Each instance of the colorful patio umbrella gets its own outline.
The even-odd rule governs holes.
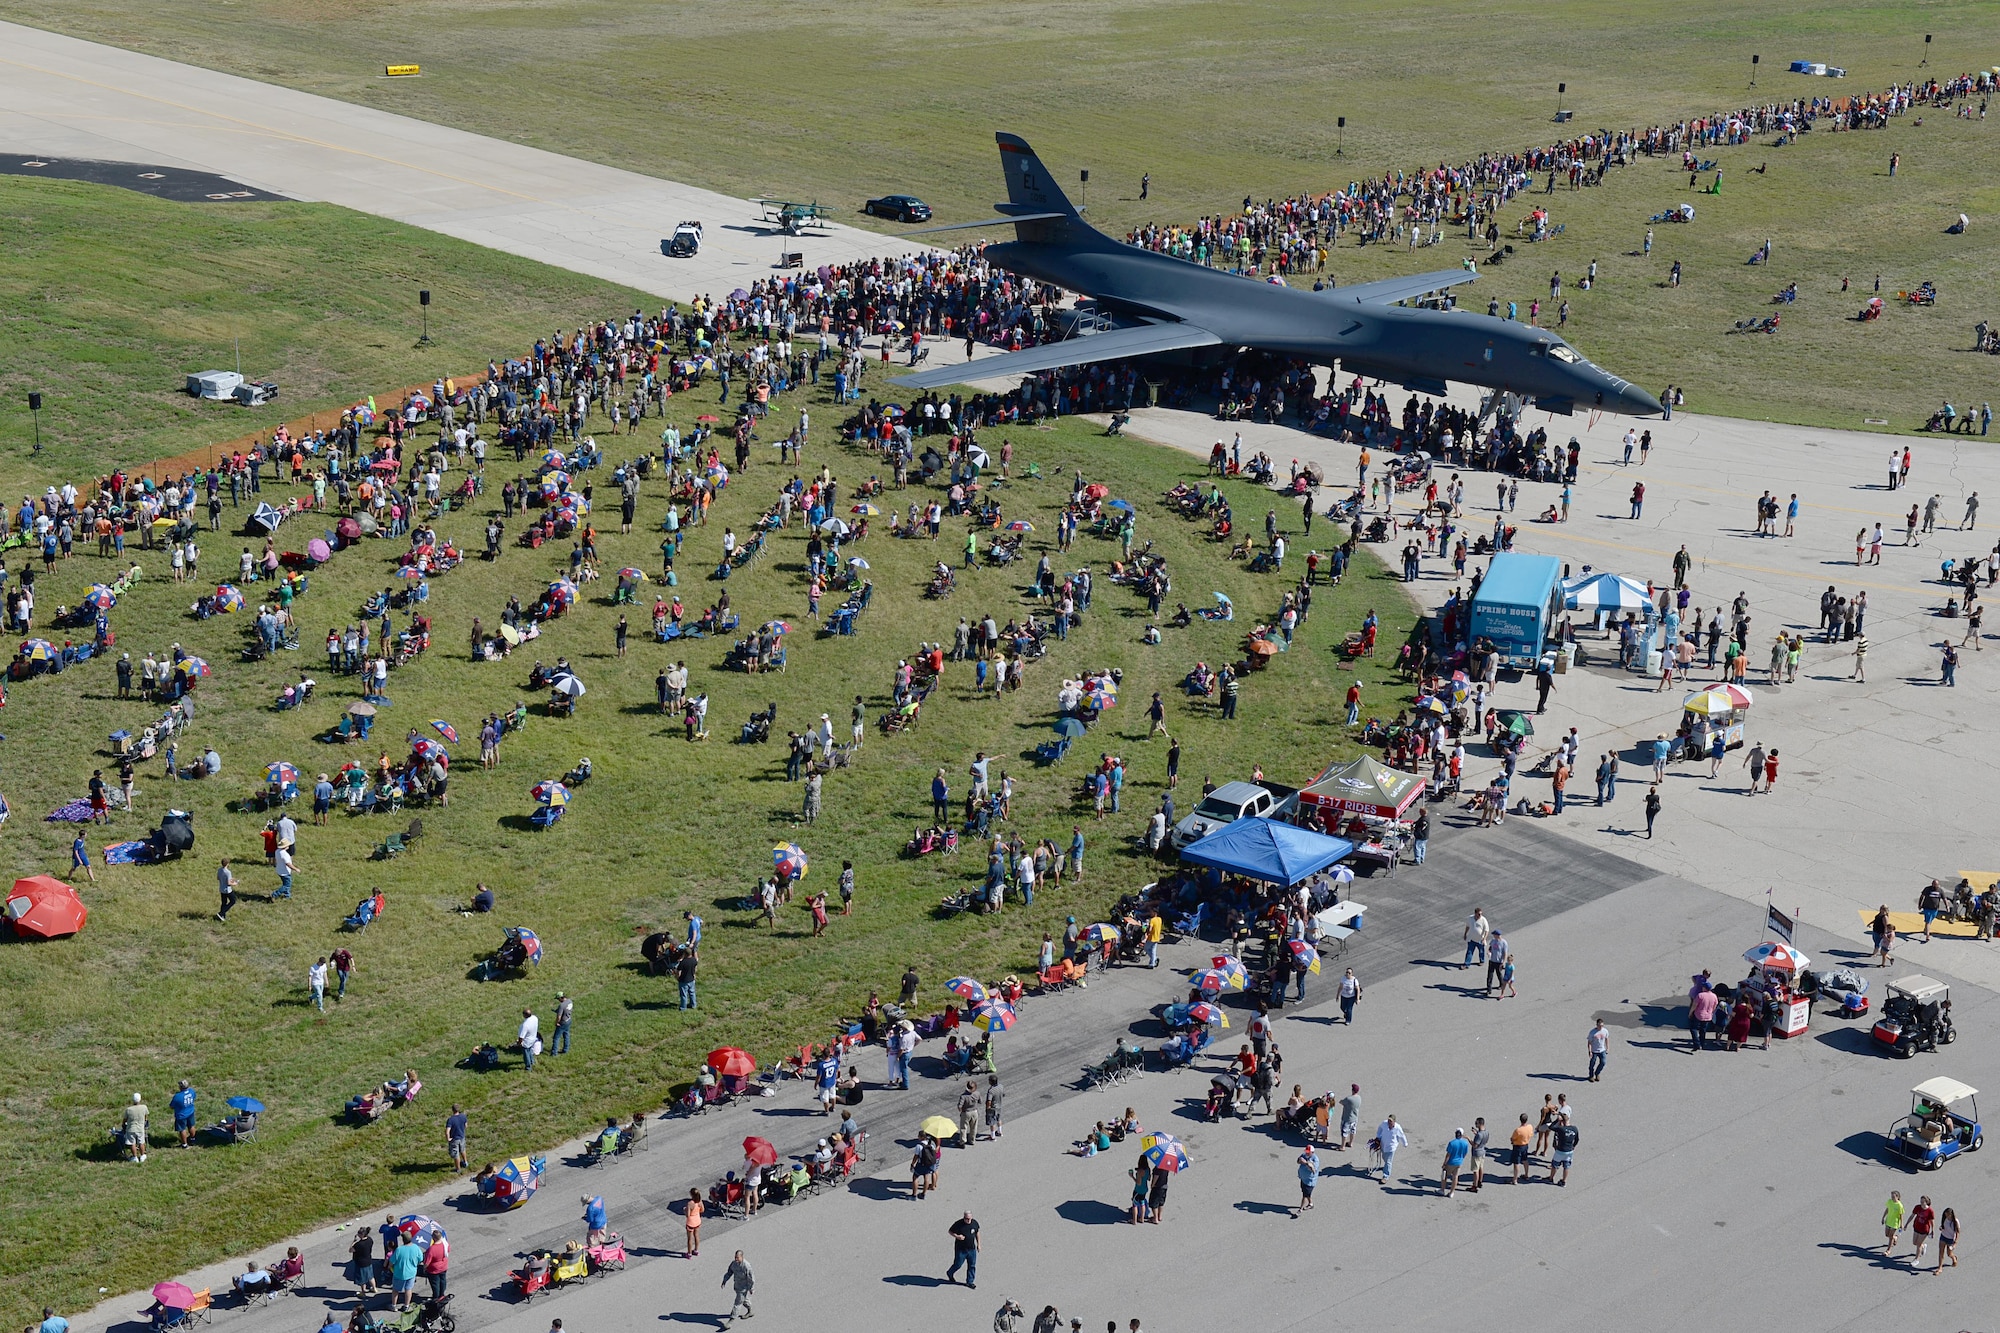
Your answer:
[[[49,641],[42,639],[29,639],[20,645],[19,655],[30,662],[43,662],[53,660],[57,651]]]
[[[773,634],[782,635],[790,632],[791,627],[787,621],[780,619],[767,622],[759,628],[761,632]]]
[[[519,943],[525,948],[525,961],[538,964],[544,952],[542,944],[536,932],[528,927],[517,926],[508,928],[505,933],[508,939]]]
[[[179,660],[176,664],[176,669],[191,677],[207,677],[212,673],[208,664],[202,658],[187,656]]]
[[[565,465],[565,455],[559,450],[551,449],[542,453],[540,461],[543,468],[549,470],[559,470]]]
[[[1016,532],[1035,532],[1034,524],[1027,520],[1013,520],[1006,524],[1006,530]]]
[[[1080,938],[1089,944],[1098,945],[1115,942],[1121,938],[1121,932],[1117,926],[1106,923],[1098,923],[1090,926],[1081,932]]]
[[[1429,712],[1439,716],[1443,716],[1449,713],[1449,706],[1441,699],[1435,696],[1427,695],[1418,698],[1413,705],[1416,710],[1422,712]]]
[[[1287,944],[1296,965],[1305,968],[1310,974],[1317,975],[1321,970],[1319,955],[1316,949],[1304,940],[1293,940]]]
[[[996,999],[990,999],[971,1010],[964,1020],[972,1026],[989,1034],[1007,1031],[1016,1023],[1018,1015],[1013,1006]]]
[[[1142,1153],[1142,1160],[1150,1167],[1176,1174],[1189,1168],[1191,1163],[1182,1144],[1167,1134],[1146,1135],[1142,1140],[1146,1145]]]
[[[116,594],[107,586],[97,583],[89,588],[83,598],[83,604],[97,610],[110,610],[117,604]]]
[[[1247,983],[1247,971],[1242,963],[1234,957],[1226,954],[1213,956],[1211,962],[1211,968],[1229,978],[1232,988],[1241,990]]]
[[[421,759],[428,761],[434,757],[445,753],[442,746],[426,737],[419,736],[411,740],[411,752]]]
[[[1683,702],[1683,710],[1704,715],[1723,714],[1749,708],[1753,701],[1750,691],[1742,687],[1728,684],[1715,684],[1686,697]]]
[[[1193,988],[1204,994],[1219,994],[1225,990],[1233,989],[1229,974],[1215,969],[1206,969],[1195,973],[1192,983]]]
[[[786,874],[792,879],[802,879],[810,868],[807,856],[795,843],[776,844],[772,849],[775,871]]]
[[[757,1136],[747,1136],[741,1143],[747,1161],[759,1167],[768,1167],[776,1164],[778,1155],[774,1145],[764,1138]]]
[[[570,792],[564,784],[555,780],[546,780],[531,787],[530,795],[543,805],[560,807],[566,805],[570,797]]]
[[[1745,960],[1762,967],[1783,970],[1795,973],[1809,966],[1811,961],[1809,957],[1788,944],[1772,941],[1767,941],[1749,950],[1743,955]]]
[[[459,736],[454,727],[447,721],[440,719],[433,719],[430,724],[434,729],[448,741],[454,744],[459,743]]]
[[[299,775],[298,769],[293,764],[283,761],[275,761],[267,766],[266,779],[268,783],[282,785],[296,785]]]
[[[1188,1006],[1187,1016],[1193,1022],[1209,1025],[1218,1025],[1226,1030],[1230,1025],[1225,1011],[1217,1005],[1204,1001]]]
[[[971,1004],[976,1005],[985,1001],[987,993],[983,985],[974,978],[962,976],[953,978],[945,983],[945,990],[949,993],[957,996]]]
[[[709,1051],[706,1061],[718,1074],[731,1077],[748,1078],[757,1072],[757,1063],[749,1053],[739,1048],[725,1047]]]
[[[870,503],[862,502],[852,506],[850,512],[859,515],[870,517],[880,516],[881,511],[878,507]]]
[[[238,589],[229,584],[222,584],[217,586],[214,597],[217,610],[224,613],[230,613],[241,609],[244,604],[244,597]]]
[[[540,1157],[521,1158],[517,1157],[504,1162],[495,1173],[495,1200],[510,1209],[520,1208],[540,1186],[542,1175],[546,1168],[545,1159]]]
[[[404,1215],[399,1222],[399,1229],[402,1235],[422,1248],[428,1248],[432,1240],[445,1238],[446,1230],[429,1216],[418,1214]]]
[[[635,585],[647,581],[644,572],[634,567],[624,567],[617,572],[617,579],[620,584],[626,584]]]

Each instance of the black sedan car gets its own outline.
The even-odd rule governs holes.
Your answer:
[[[907,223],[929,221],[933,215],[930,207],[915,197],[906,195],[892,195],[868,200],[864,205],[863,212],[869,215]]]

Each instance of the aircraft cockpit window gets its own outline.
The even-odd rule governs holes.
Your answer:
[[[1572,349],[1566,345],[1560,344],[1548,344],[1547,349],[1547,354],[1560,361],[1567,363],[1578,363],[1583,359]]]

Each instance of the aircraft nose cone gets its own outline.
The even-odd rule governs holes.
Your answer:
[[[1615,413],[1636,416],[1658,416],[1662,410],[1657,398],[1639,386],[1628,383],[1606,406]]]

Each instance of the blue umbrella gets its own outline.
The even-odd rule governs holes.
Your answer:
[[[261,1114],[266,1108],[262,1102],[254,1098],[246,1096],[236,1096],[228,1099],[226,1104],[231,1108],[247,1114]]]
[[[1080,720],[1073,717],[1063,717],[1057,719],[1052,726],[1052,730],[1058,735],[1067,739],[1075,739],[1083,735],[1087,729]]]
[[[1107,502],[1105,508],[1120,510],[1128,513],[1136,513],[1134,506],[1129,502],[1122,499],[1115,499]]]

